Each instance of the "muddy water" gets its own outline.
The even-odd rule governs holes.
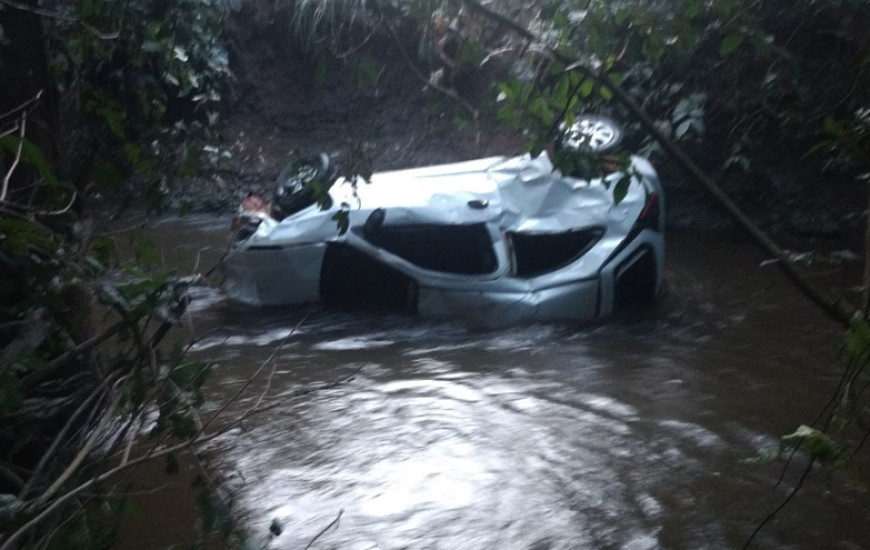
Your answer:
[[[265,534],[273,518],[285,527],[273,548],[302,549],[340,514],[340,520],[319,537],[312,548],[375,549],[740,548],[755,526],[784,498],[803,469],[798,464],[775,489],[780,464],[747,464],[741,460],[776,446],[776,435],[799,423],[811,422],[829,397],[839,373],[835,358],[842,331],[825,320],[771,268],[758,268],[762,258],[751,248],[725,236],[675,233],[668,236],[668,289],[655,311],[596,325],[533,325],[488,331],[470,330],[457,323],[435,323],[412,318],[324,312],[316,308],[259,310],[228,303],[215,290],[200,290],[192,307],[193,330],[199,339],[194,354],[219,362],[212,388],[215,403],[230,396],[276,348],[279,361],[270,382],[271,408],[214,444],[219,470],[232,489],[240,518],[253,533]],[[805,489],[756,539],[757,548],[870,548],[870,496],[853,489],[837,475],[813,475]],[[219,258],[226,220],[194,219],[165,222],[152,230],[168,264],[190,271],[200,250],[204,267]],[[329,389],[299,395],[300,389],[341,380],[356,371],[354,378]],[[235,415],[251,406],[258,394],[250,393],[235,406]]]

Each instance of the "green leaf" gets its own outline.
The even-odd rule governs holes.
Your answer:
[[[113,134],[118,137],[123,139],[124,135],[123,112],[118,108],[114,108],[114,106],[107,106],[98,110],[97,113],[102,117]]]
[[[719,53],[721,57],[726,57],[739,47],[743,41],[743,36],[736,33],[732,33],[724,38],[719,49]]]
[[[618,180],[613,190],[614,202],[616,205],[620,204],[627,194],[631,181],[631,177],[627,174]]]
[[[543,142],[539,138],[535,137],[530,139],[527,145],[527,148],[532,158],[536,158],[543,152],[544,148]]]
[[[183,389],[194,390],[198,389],[207,378],[210,371],[209,365],[200,361],[195,361],[180,365],[172,370],[171,377],[176,381],[177,385]]]
[[[138,238],[135,243],[135,258],[144,265],[150,267],[156,266],[159,262],[159,256],[156,244],[152,239],[146,238]]]
[[[830,135],[837,137],[842,136],[845,130],[842,122],[832,117],[826,117],[823,124],[825,132]]]
[[[175,364],[179,364],[184,355],[185,350],[185,346],[183,342],[179,340],[176,340],[170,353],[169,359],[171,363]]]
[[[593,90],[594,90],[595,82],[592,78],[586,78],[582,83],[579,89],[579,93],[581,97],[585,98],[589,97]]]
[[[99,262],[104,266],[109,266],[113,261],[117,259],[117,253],[114,242],[110,237],[103,235],[95,235],[91,241],[91,249]]]
[[[850,327],[846,334],[846,346],[848,351],[855,356],[863,354],[870,344],[870,324],[865,320],[859,319],[852,322]]]
[[[348,232],[349,226],[349,216],[347,211],[343,210],[338,210],[340,211],[335,212],[331,218],[336,224],[339,231],[339,235],[343,235]]]
[[[691,119],[687,119],[680,123],[677,127],[675,131],[675,138],[678,139],[682,138],[687,132],[690,129],[692,121]]]
[[[52,184],[58,183],[58,179],[51,170],[48,163],[39,147],[26,138],[22,140],[18,135],[10,135],[0,139],[0,148],[4,149],[12,155],[16,155],[20,145],[21,148],[21,162],[30,166],[35,169],[40,176],[46,181]]]
[[[601,86],[599,90],[599,93],[602,98],[606,101],[610,101],[611,100],[613,96],[613,92],[612,91],[609,87],[605,86]]]
[[[780,441],[787,447],[792,448],[802,443],[806,445],[812,457],[824,461],[835,459],[841,457],[842,451],[835,441],[826,434],[819,430],[806,425],[800,425],[793,433],[782,436]]]

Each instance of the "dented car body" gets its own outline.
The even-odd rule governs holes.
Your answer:
[[[663,201],[659,179],[653,167],[643,158],[631,157],[629,169],[589,180],[574,179],[556,171],[546,153],[537,156],[495,157],[451,164],[373,174],[370,182],[353,186],[339,179],[329,190],[333,206],[324,210],[312,203],[280,219],[261,212],[255,226],[238,235],[223,263],[228,296],[245,303],[266,305],[299,304],[321,301],[340,305],[375,305],[412,312],[426,317],[456,318],[487,325],[529,321],[586,320],[606,316],[621,306],[654,298],[661,284],[664,258]],[[334,218],[343,202],[347,210],[348,231],[340,235]],[[621,202],[613,199],[616,181],[630,179]]]

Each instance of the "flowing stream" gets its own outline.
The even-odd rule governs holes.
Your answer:
[[[284,526],[272,549],[302,549],[340,514],[340,518],[311,547],[324,549],[685,549],[741,547],[755,527],[787,496],[806,464],[798,459],[776,487],[783,463],[746,463],[746,459],[778,446],[778,435],[815,419],[837,385],[842,329],[822,316],[771,267],[759,267],[763,257],[739,239],[718,234],[669,233],[666,293],[655,310],[591,325],[529,325],[485,331],[468,329],[458,322],[433,322],[409,317],[330,312],[317,308],[255,309],[228,302],[214,289],[198,290],[190,312],[196,338],[193,356],[218,362],[210,390],[215,405],[227,398],[277,349],[278,361],[269,382],[269,409],[213,443],[212,456],[234,499],[236,512],[251,533],[266,534],[273,518]],[[824,470],[812,475],[796,498],[761,531],[752,548],[870,549],[870,498],[844,475]],[[228,220],[193,218],[164,221],[148,231],[161,246],[165,264],[190,273],[201,251],[199,270],[204,272],[221,256]],[[189,530],[194,516],[186,492],[179,483],[144,498],[145,513],[124,528],[125,548],[154,548]],[[265,376],[232,408],[238,415],[255,404]],[[304,393],[303,389],[344,380],[328,389]],[[163,478],[154,471],[152,486]]]

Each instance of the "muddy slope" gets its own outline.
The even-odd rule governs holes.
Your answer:
[[[382,34],[371,36],[357,53],[375,60],[376,82],[353,86],[354,75],[362,71],[354,62],[360,55],[337,58],[310,53],[290,39],[286,19],[278,17],[271,21],[256,21],[253,14],[242,12],[230,21],[231,64],[234,75],[234,102],[226,120],[224,133],[242,173],[270,176],[277,172],[291,150],[324,151],[342,160],[355,143],[363,144],[376,170],[417,166],[514,152],[522,145],[516,136],[486,131],[481,127],[459,130],[453,125],[451,110],[438,103],[443,98],[431,96],[420,76],[429,74],[423,64],[411,67],[390,36]],[[408,44],[405,54],[416,59],[416,38],[406,29],[402,37]]]

